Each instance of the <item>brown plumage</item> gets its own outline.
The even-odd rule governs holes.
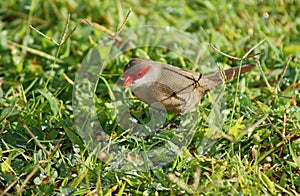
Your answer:
[[[239,68],[240,70],[240,74],[247,72],[254,68],[254,65],[250,64],[243,65],[242,67],[236,67],[226,70],[223,72],[218,72],[208,75],[202,75],[196,72],[186,70],[167,64],[150,60],[151,59],[134,58],[124,67],[124,86],[130,86],[135,96],[144,102],[150,105],[155,104],[152,106],[161,109],[165,109],[169,112],[174,113],[183,113],[191,109],[207,92],[223,82],[223,80],[227,81],[239,75]]]

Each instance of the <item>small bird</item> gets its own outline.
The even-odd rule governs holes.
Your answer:
[[[228,81],[237,76],[253,69],[255,65],[251,64],[247,64],[229,69],[222,72],[218,72],[208,75],[203,75],[199,73],[177,67],[148,59],[142,58],[134,58],[124,67],[124,79],[123,86],[129,86],[136,97],[146,103],[158,109],[165,110],[171,113],[179,113],[183,114],[193,108],[207,92],[223,82],[224,81]]]

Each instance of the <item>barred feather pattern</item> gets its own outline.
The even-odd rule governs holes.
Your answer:
[[[133,82],[130,86],[135,96],[144,102],[159,109],[164,109],[172,113],[183,113],[193,108],[208,91],[220,84],[249,71],[255,66],[251,64],[247,64],[240,67],[235,67],[221,72],[217,72],[213,74],[203,76],[199,73],[177,67],[159,62],[153,61],[149,59],[135,58],[128,63],[124,69],[125,75],[129,75],[135,73],[139,70],[151,65],[151,67],[148,72],[141,78]]]

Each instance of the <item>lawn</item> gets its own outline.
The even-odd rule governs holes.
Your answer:
[[[300,2],[291,0],[257,1],[221,1],[217,0],[175,1],[99,0],[48,1],[34,0],[30,1],[4,0],[0,6],[0,195],[300,195]],[[195,108],[174,120],[175,114],[155,109],[137,99],[129,89],[123,86],[123,71],[126,64],[134,57],[147,58],[197,72],[204,75],[244,64],[255,64],[253,70],[219,86],[205,95]],[[165,129],[156,131],[167,124]]]

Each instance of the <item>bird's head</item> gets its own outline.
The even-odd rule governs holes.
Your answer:
[[[149,59],[139,58],[133,58],[124,68],[124,79],[123,86],[129,86],[136,83],[141,84],[146,82],[150,82],[155,81],[158,71],[154,71],[157,70],[157,66],[155,66],[153,61]]]

